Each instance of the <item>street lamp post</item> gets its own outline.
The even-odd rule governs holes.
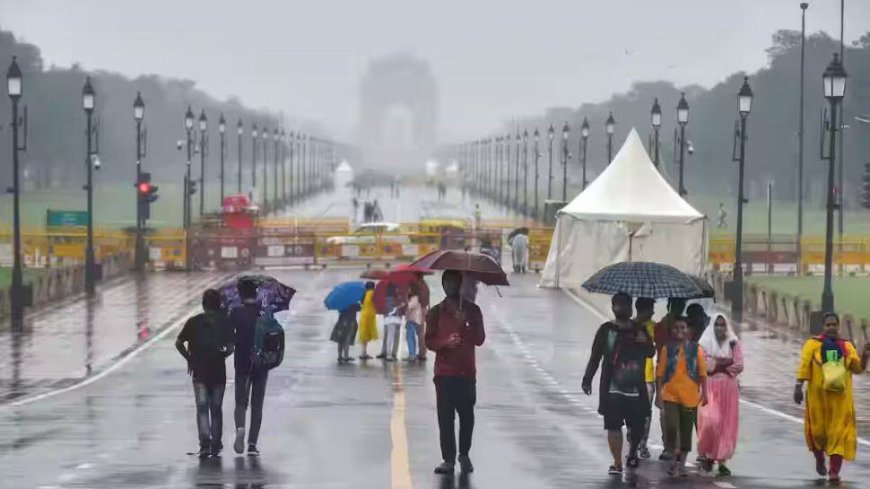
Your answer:
[[[587,154],[588,140],[590,132],[588,120],[585,116],[581,128],[581,140],[582,148],[580,152],[580,155],[582,167],[582,189],[585,190],[588,183],[587,176]]]
[[[607,136],[607,153],[608,157],[607,166],[612,162],[612,140],[615,129],[615,121],[612,112],[610,112],[605,124],[605,129]]]
[[[838,54],[834,54],[833,59],[826,69],[822,77],[824,95],[830,105],[830,117],[828,123],[830,133],[829,144],[829,155],[822,154],[822,159],[827,160],[829,165],[827,195],[826,218],[825,265],[824,285],[822,295],[822,312],[834,312],[834,297],[832,289],[833,233],[833,215],[835,206],[834,197],[834,183],[836,155],[836,137],[840,121],[838,117],[838,106],[841,102],[845,94],[847,74],[841,62]]]
[[[144,271],[145,265],[144,232],[143,199],[146,197],[140,193],[137,187],[136,196],[136,230],[134,256],[135,271],[140,272]],[[144,118],[145,106],[141,95],[138,91],[133,105],[134,111],[134,118],[136,125],[136,185],[138,186],[142,179],[141,161],[142,157],[142,122]]]
[[[534,187],[534,219],[538,219],[539,215],[539,181],[540,177],[539,166],[539,160],[541,155],[539,149],[539,133],[536,127],[534,134],[534,168],[535,172]]]
[[[281,148],[281,170],[282,176],[281,181],[283,206],[288,205],[287,184],[287,147],[286,143],[287,139],[287,135],[284,129],[282,129],[280,134]]]
[[[220,171],[220,206],[223,206],[223,203],[225,195],[225,144],[226,146],[225,138],[226,122],[223,113],[221,113],[219,118],[218,125],[220,144],[219,143]]]
[[[803,270],[802,253],[803,220],[804,164],[804,102],[805,92],[804,88],[805,80],[805,57],[806,35],[806,11],[809,4],[805,2],[800,3],[801,13],[801,46],[800,79],[799,87],[800,92],[799,103],[798,156],[798,187],[797,191],[798,195],[797,238],[797,252],[799,268],[797,273],[801,274]]]
[[[207,143],[206,139],[207,137],[207,119],[203,108],[199,117],[200,143],[199,147],[201,164],[199,193],[200,197],[199,210],[200,220],[204,214],[205,194],[205,163]]]
[[[743,307],[743,274],[742,253],[743,231],[743,209],[746,202],[744,194],[745,154],[746,128],[747,118],[750,112],[753,96],[751,89],[748,83],[748,77],[744,77],[744,82],[738,93],[738,107],[740,118],[739,128],[736,132],[735,139],[739,138],[739,154],[732,156],[732,160],[739,162],[738,179],[738,192],[737,221],[735,255],[735,261],[733,269],[732,298],[731,305],[732,319],[738,323],[742,321]]]
[[[657,168],[660,166],[660,143],[661,113],[661,109],[659,103],[658,98],[655,98],[651,111],[651,122],[654,132],[654,145],[653,149],[654,155],[654,163]]]
[[[22,93],[23,84],[22,80],[23,76],[17,61],[17,57],[13,56],[12,61],[7,71],[7,93],[12,103],[12,144],[13,178],[12,186],[13,200],[13,266],[10,289],[12,330],[17,331],[23,330],[24,309],[25,305],[22,264],[21,257],[20,213],[19,152],[26,148],[19,145],[18,131],[19,125],[18,106]],[[26,147],[26,124],[25,127],[25,143]]]
[[[262,197],[263,201],[263,213],[268,214],[270,210],[268,196],[268,176],[267,172],[268,160],[268,139],[270,132],[269,128],[263,127],[261,130],[261,142],[263,149],[262,157],[263,167],[262,165],[263,172],[262,176],[263,186],[263,193]]]
[[[295,134],[292,130],[289,134],[288,142],[289,150],[289,181],[290,191],[289,191],[291,203],[295,202],[296,196],[295,198],[294,181],[294,177],[298,179],[298,175],[295,175],[294,170],[295,141]]]
[[[677,120],[680,127],[679,146],[680,163],[679,180],[679,195],[683,196],[687,194],[684,182],[685,144],[685,126],[687,125],[689,116],[689,106],[684,94],[685,93],[681,93],[681,97],[677,106]]]
[[[96,273],[93,234],[93,179],[92,118],[95,105],[95,91],[91,83],[90,77],[87,77],[82,93],[82,102],[86,117],[86,140],[87,154],[86,158],[87,176],[86,192],[87,196],[87,233],[85,267],[85,288],[87,296],[93,296],[95,292]]]
[[[569,155],[568,146],[568,140],[570,129],[567,121],[563,124],[562,135],[563,171],[562,201],[567,202],[567,171]]]
[[[518,127],[515,136],[515,170],[513,208],[515,213],[520,211],[519,203],[520,202],[519,195],[520,169],[520,133]]]
[[[192,182],[191,167],[193,136],[194,115],[189,105],[184,120],[186,135],[186,172],[184,182],[184,215],[183,219],[185,231],[185,265],[186,270],[191,270],[191,246],[190,231],[192,222],[191,197]]]
[[[242,192],[242,169],[243,147],[243,132],[244,132],[242,119],[240,117],[237,124],[237,151],[238,155],[237,184],[237,191],[240,195]]]
[[[528,190],[529,182],[529,172],[528,149],[528,130],[524,128],[522,138],[523,145],[524,175],[524,181],[523,214],[528,216],[529,208],[529,188]]]
[[[258,132],[258,128],[256,122],[252,126],[252,154],[251,177],[252,192],[251,199],[252,205],[255,199],[255,194],[257,186],[256,178],[256,174],[258,142],[259,133]]]
[[[276,128],[275,128],[272,135],[274,147],[274,153],[273,157],[274,163],[274,171],[273,175],[274,179],[273,184],[273,207],[277,210],[280,208],[278,192],[279,174],[279,157],[280,135],[280,131]]]
[[[548,200],[552,198],[553,169],[553,150],[554,128],[551,122],[548,129],[548,146],[549,144],[548,155],[549,162],[548,169],[548,177],[547,198]]]

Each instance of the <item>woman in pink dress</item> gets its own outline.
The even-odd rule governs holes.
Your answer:
[[[718,315],[712,328],[707,328],[702,335],[699,342],[706,356],[708,370],[707,385],[708,404],[699,408],[698,417],[698,452],[706,460],[702,465],[705,470],[712,471],[713,463],[718,463],[718,475],[727,476],[732,474],[725,463],[734,455],[738,436],[739,418],[739,386],[737,377],[743,370],[744,365],[741,343],[723,316]]]

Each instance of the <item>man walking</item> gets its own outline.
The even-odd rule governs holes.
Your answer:
[[[229,319],[234,334],[235,348],[235,409],[234,414],[236,430],[234,449],[237,454],[244,454],[246,413],[250,399],[251,412],[247,451],[249,456],[258,456],[257,442],[262,420],[262,412],[268,373],[267,369],[253,367],[253,347],[256,322],[262,313],[257,298],[257,287],[255,283],[243,278],[237,284],[241,305],[230,312]]]
[[[623,471],[622,457],[623,441],[622,425],[627,427],[630,446],[627,458],[627,465],[632,468],[639,466],[638,449],[643,433],[645,421],[651,411],[651,405],[644,377],[646,359],[652,357],[656,351],[645,329],[632,320],[632,298],[624,292],[612,297],[614,320],[602,324],[595,335],[590,359],[582,381],[582,391],[589,396],[592,392],[592,381],[600,365],[602,370],[600,378],[598,413],[604,417],[604,424],[613,461],[607,473],[619,476]]]
[[[460,272],[449,270],[442,274],[442,284],[446,297],[442,302],[432,307],[427,315],[426,346],[436,354],[434,379],[441,449],[443,462],[434,469],[436,474],[453,474],[457,456],[456,437],[454,425],[455,415],[459,416],[459,462],[461,472],[467,474],[473,472],[473,466],[469,457],[474,423],[474,406],[476,402],[476,381],[475,348],[483,344],[485,337],[482,315],[478,306],[462,300],[460,292],[463,277]]]
[[[222,449],[222,404],[226,381],[225,358],[233,352],[232,333],[225,316],[221,310],[221,300],[220,293],[212,288],[203,293],[202,302],[204,312],[188,319],[178,336],[175,345],[188,364],[188,372],[192,373],[197,415],[197,423],[200,446],[199,457],[219,456]]]

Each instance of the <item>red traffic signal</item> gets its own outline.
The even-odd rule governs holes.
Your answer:
[[[140,182],[138,185],[139,194],[148,195],[151,189],[151,184],[148,182]]]

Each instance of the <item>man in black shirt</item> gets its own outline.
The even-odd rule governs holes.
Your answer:
[[[257,298],[257,285],[250,280],[242,279],[238,282],[237,287],[242,304],[230,312],[229,318],[235,340],[235,409],[234,414],[236,430],[234,449],[238,454],[244,454],[246,413],[250,397],[251,410],[250,429],[247,451],[249,456],[259,456],[257,444],[262,418],[262,411],[268,374],[268,370],[253,367],[253,344],[256,323],[261,314],[261,308]]]
[[[646,330],[632,320],[632,297],[621,292],[612,298],[612,308],[615,319],[601,325],[595,335],[590,358],[582,382],[582,391],[588,395],[592,394],[592,381],[600,365],[601,369],[598,413],[604,417],[604,428],[608,433],[608,442],[614,462],[609,469],[610,475],[619,475],[623,472],[622,455],[622,425],[627,426],[630,445],[627,461],[630,468],[638,467],[638,446],[642,438],[645,419],[652,411],[644,377],[646,359],[654,356],[655,348]]]
[[[196,406],[201,458],[206,458],[211,455],[218,456],[222,448],[222,403],[226,381],[225,358],[233,352],[232,334],[225,315],[221,310],[221,300],[220,293],[212,288],[203,293],[202,302],[204,312],[190,318],[185,324],[176,341],[176,347],[188,364],[188,371],[192,374]]]

